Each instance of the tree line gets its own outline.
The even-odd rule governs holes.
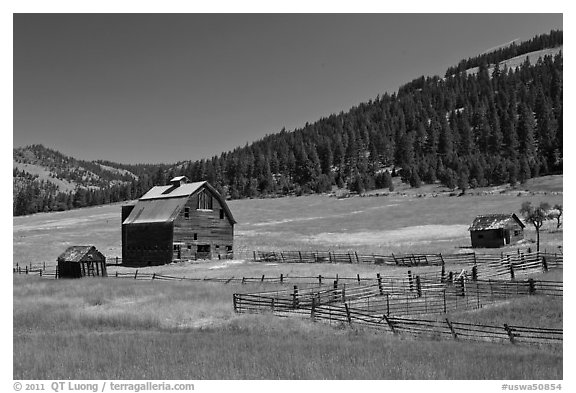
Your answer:
[[[396,94],[384,94],[350,109],[327,117],[292,131],[284,129],[252,143],[207,159],[181,162],[171,165],[123,165],[103,161],[99,163],[130,171],[138,177],[127,176],[114,183],[105,178],[106,184],[99,187],[81,187],[65,195],[52,194],[45,203],[32,203],[24,208],[25,201],[37,200],[35,186],[21,189],[22,196],[15,195],[14,214],[27,214],[35,211],[87,206],[137,198],[154,185],[164,185],[172,176],[185,175],[192,181],[207,180],[228,198],[239,198],[329,192],[334,186],[358,192],[379,188],[393,189],[392,177],[398,176],[413,187],[439,182],[449,188],[466,189],[493,185],[522,183],[533,177],[562,172],[563,150],[562,130],[563,92],[563,53],[541,58],[535,65],[526,61],[515,69],[497,66],[490,71],[487,63],[510,55],[507,50],[518,52],[547,45],[554,46],[562,42],[562,31],[537,37],[526,43],[468,60],[447,73],[446,77],[420,77],[401,87]],[[478,73],[468,75],[463,68],[478,64]]]

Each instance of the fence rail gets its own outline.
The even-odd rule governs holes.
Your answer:
[[[476,288],[476,298],[469,292],[462,296],[459,289],[452,291],[447,290],[422,296],[392,295],[387,293],[366,296],[370,291],[371,287],[360,287],[350,291],[334,289],[308,290],[300,292],[295,285],[293,291],[259,293],[255,294],[233,294],[234,311],[240,313],[256,313],[269,312],[280,316],[299,315],[331,323],[357,325],[383,329],[398,334],[462,340],[540,344],[545,343],[562,342],[563,329],[504,325],[500,326],[486,325],[449,321],[446,317],[444,321],[406,318],[410,315],[444,313],[471,308],[479,308],[486,304],[486,296],[480,292],[480,284]],[[533,286],[527,283],[528,292]]]

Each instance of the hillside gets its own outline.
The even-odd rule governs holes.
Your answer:
[[[207,180],[229,199],[322,193],[343,189],[359,193],[377,189],[393,189],[398,186],[397,179],[415,189],[428,185],[439,185],[463,191],[480,187],[494,187],[508,183],[515,185],[543,175],[561,174],[563,169],[563,78],[562,31],[554,31],[522,43],[515,43],[461,62],[456,67],[449,67],[444,77],[420,77],[399,88],[398,92],[384,94],[341,113],[334,114],[298,129],[271,134],[253,143],[207,159],[180,162],[172,165],[125,165],[102,161],[90,162],[76,160],[40,146],[14,149],[14,215],[89,206],[131,199],[139,196],[153,185],[163,184],[174,175],[185,175],[192,181]]]

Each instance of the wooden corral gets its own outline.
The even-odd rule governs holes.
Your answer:
[[[80,278],[86,276],[107,276],[105,256],[98,251],[94,246],[71,246],[57,258],[58,267],[57,270],[57,276],[60,278]]]
[[[524,235],[523,231],[525,226],[519,218],[514,214],[489,214],[476,217],[469,229],[471,238],[472,247],[477,248],[481,247],[492,248],[496,248],[515,243],[523,239]]]
[[[233,233],[235,221],[223,197],[207,182],[186,183],[187,179],[182,176],[173,178],[168,185],[154,187],[138,200],[137,204],[122,206],[122,252],[123,264],[129,266],[138,266],[161,265],[177,260],[224,258],[233,258]]]

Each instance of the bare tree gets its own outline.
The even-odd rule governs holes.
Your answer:
[[[550,212],[549,214],[550,206],[548,203],[543,202],[537,207],[532,206],[531,202],[524,202],[521,207],[520,212],[526,221],[531,223],[535,227],[536,231],[537,239],[537,252],[539,252],[540,234],[540,229],[545,221],[550,218]]]
[[[550,215],[550,217],[556,220],[557,222],[557,228],[555,229],[559,229],[562,224],[561,218],[563,214],[563,206],[560,204],[555,204],[552,211]]]

